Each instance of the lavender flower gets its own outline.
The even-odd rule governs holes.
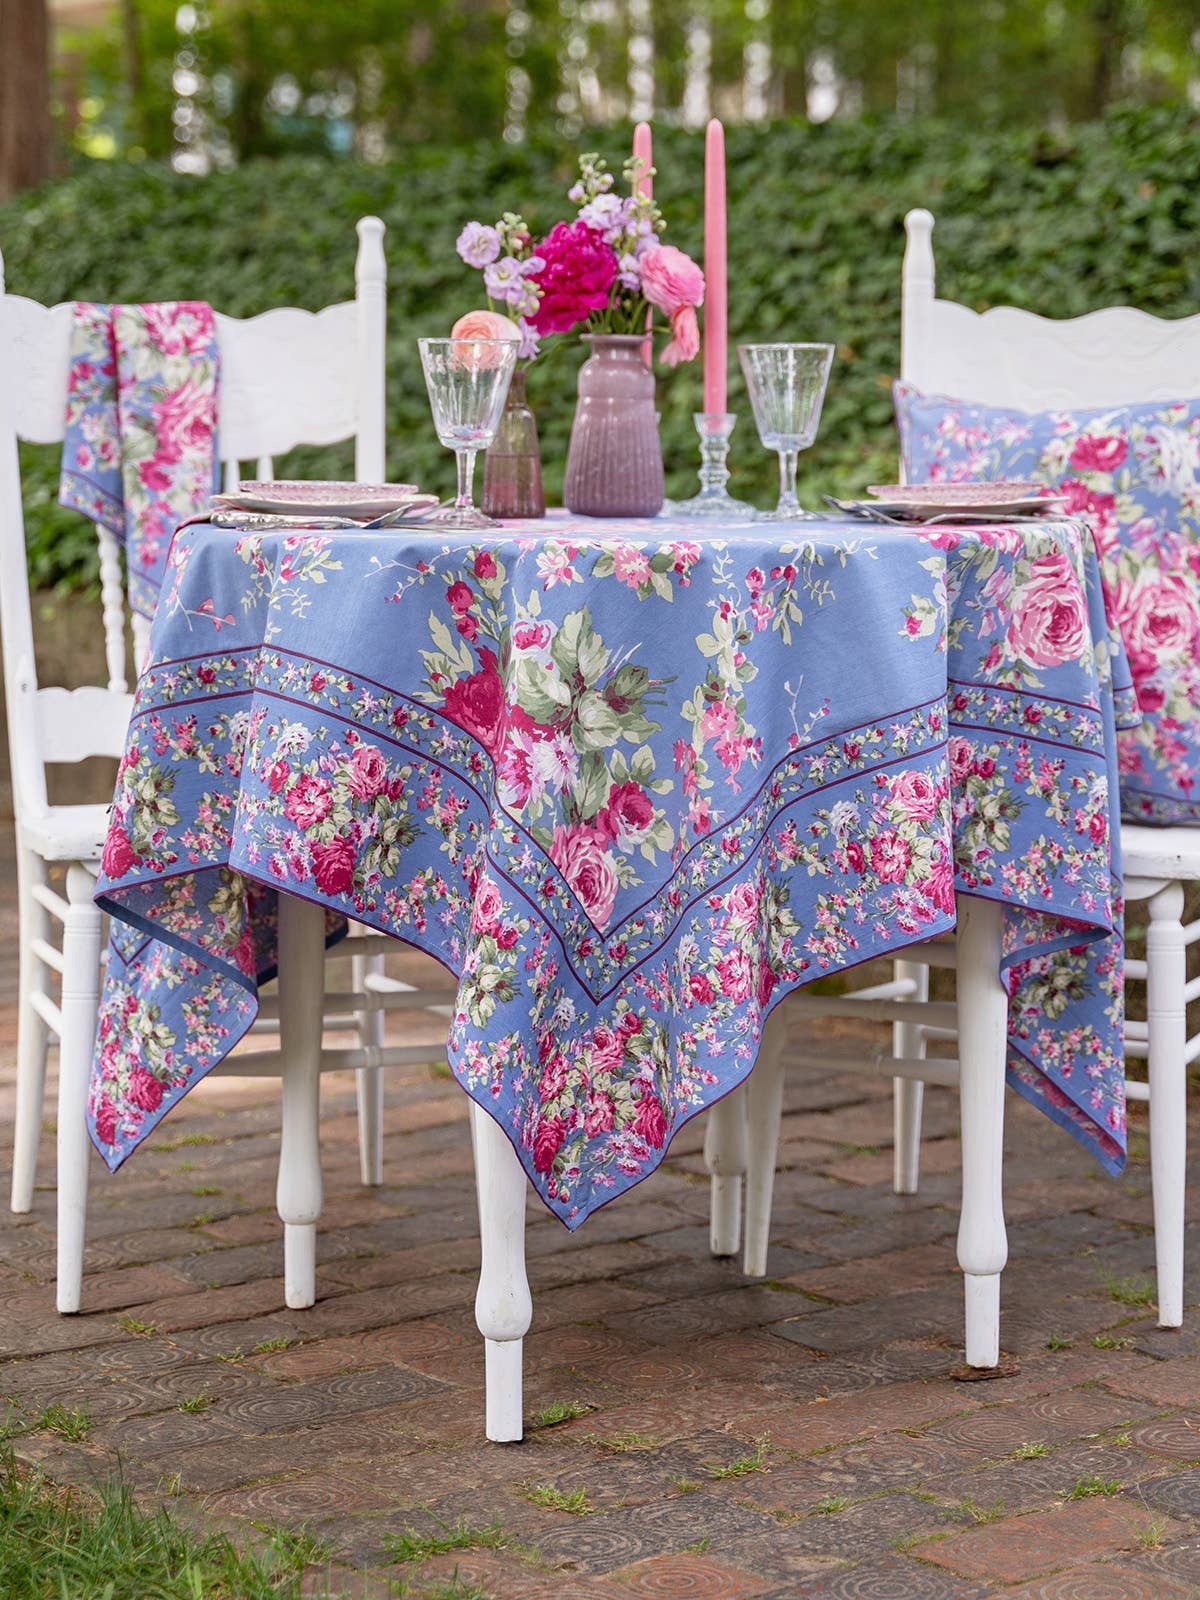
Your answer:
[[[579,220],[594,230],[605,233],[622,225],[624,204],[620,197],[609,193],[600,193],[580,209]]]
[[[505,256],[484,268],[484,283],[488,297],[516,305],[526,298],[528,288],[524,275],[524,264],[513,256]]]
[[[474,268],[481,269],[496,261],[500,248],[500,236],[497,228],[485,225],[477,221],[472,221],[465,225],[456,242],[457,253],[466,264]]]
[[[628,252],[619,257],[618,270],[619,282],[623,288],[635,291],[640,290],[641,284],[641,276],[637,256]]]
[[[518,360],[535,360],[539,352],[540,337],[533,325],[522,314],[518,323],[521,333],[521,340],[518,352]]]

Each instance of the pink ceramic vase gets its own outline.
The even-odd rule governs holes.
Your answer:
[[[643,359],[644,335],[584,335],[592,351],[579,371],[578,400],[568,451],[563,488],[564,505],[571,513],[599,517],[652,517],[661,510],[664,492],[663,466],[655,403],[654,375]]]

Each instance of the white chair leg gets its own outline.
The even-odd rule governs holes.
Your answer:
[[[18,1036],[11,1208],[14,1213],[27,1213],[31,1210],[37,1157],[44,1106],[45,1076],[48,1027],[30,1003],[30,995],[44,984],[45,967],[30,948],[35,938],[46,939],[50,932],[50,916],[32,895],[33,886],[46,883],[46,867],[40,857],[18,845],[17,862],[19,921],[19,967]]]
[[[383,1091],[382,1068],[358,1068],[356,1083],[361,1181],[365,1185],[376,1186],[382,1183]],[[357,1016],[360,1043],[365,1047],[383,1045],[384,1013],[379,1010],[363,1010]],[[367,975],[383,973],[383,957],[356,957],[352,961],[352,987],[355,993],[364,993],[364,981]]]
[[[94,878],[80,865],[70,865],[67,875],[68,910],[64,921],[57,1145],[57,1310],[64,1314],[80,1310],[89,1161],[89,1141],[86,1123],[88,1088],[98,1018],[102,913],[93,902]]]
[[[958,1023],[961,1081],[962,1205],[957,1245],[958,1262],[964,1273],[966,1365],[989,1368],[999,1362],[1000,1275],[1008,1257],[1002,1193],[1003,1130],[1007,1036],[1007,996],[1000,977],[1003,909],[999,903],[969,896],[958,896]]]
[[[486,1437],[495,1442],[518,1442],[523,1436],[522,1397],[523,1338],[532,1319],[532,1303],[525,1266],[525,1209],[527,1186],[524,1170],[505,1132],[486,1110],[473,1102],[470,1109],[481,1237],[481,1271],[475,1303],[476,1324],[485,1341],[486,1381]]]
[[[710,1249],[714,1256],[733,1256],[738,1253],[742,1232],[742,1198],[743,1180],[747,1170],[746,1088],[744,1083],[712,1106],[707,1114],[704,1144],[704,1160],[710,1175]]]
[[[747,1277],[764,1277],[766,1272],[772,1202],[781,1117],[784,1077],[783,1051],[789,1034],[784,1017],[784,1005],[776,1006],[765,1026],[756,1065],[745,1085],[747,1142],[743,1271]]]
[[[278,951],[282,1095],[280,1155],[277,1189],[277,1210],[284,1225],[286,1306],[297,1309],[309,1307],[315,1302],[316,1226],[323,1203],[319,1140],[319,1104],[324,974],[324,911],[320,906],[280,893],[279,902]]]
[[[1147,969],[1148,1056],[1150,1143],[1159,1327],[1176,1328],[1182,1324],[1186,1166],[1186,1010],[1185,1006],[1186,962],[1185,934],[1181,922],[1184,900],[1181,884],[1172,882],[1148,901]]]
[[[893,1078],[894,1163],[893,1188],[896,1194],[916,1194],[918,1186],[924,1084],[917,1079]],[[893,1026],[893,1052],[898,1059],[913,1059],[925,1054],[925,1033],[920,1027],[910,1022],[896,1022]],[[912,997],[913,1004],[928,1000],[928,969],[925,965],[897,960],[894,964],[894,979],[912,981],[916,985]]]

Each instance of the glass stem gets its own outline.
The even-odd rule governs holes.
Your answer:
[[[456,451],[456,458],[458,489],[455,505],[456,510],[473,510],[473,482],[476,452],[470,449],[461,449]]]
[[[780,474],[780,496],[778,508],[780,511],[798,509],[796,485],[798,462],[798,450],[793,448],[779,450]]]

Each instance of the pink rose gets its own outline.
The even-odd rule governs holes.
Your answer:
[[[490,878],[483,878],[476,891],[472,911],[473,926],[482,934],[491,935],[496,933],[503,908],[503,901],[499,888]]]
[[[856,840],[851,840],[846,843],[844,852],[849,869],[860,874],[866,870],[866,857],[862,844]]]
[[[105,876],[111,880],[121,877],[134,866],[139,863],[139,859],[135,853],[127,836],[117,823],[113,822],[109,825],[102,853],[101,864]]]
[[[672,317],[680,309],[699,307],[704,301],[705,282],[702,270],[691,258],[674,246],[658,245],[646,250],[639,260],[643,294],[649,303]]]
[[[931,864],[929,878],[921,884],[922,890],[941,912],[948,914],[953,913],[955,904],[953,863],[948,859],[941,859]]]
[[[287,793],[284,806],[285,814],[302,829],[317,825],[327,817],[333,806],[329,783],[318,775],[302,774]]]
[[[699,1004],[710,1004],[715,998],[716,992],[713,985],[707,976],[702,973],[695,973],[689,980],[689,991],[693,1001]]]
[[[584,1132],[590,1138],[602,1133],[611,1131],[614,1120],[613,1102],[607,1094],[597,1091],[592,1091],[586,1101],[584,1111]]]
[[[459,579],[448,587],[446,599],[455,613],[465,613],[472,605],[474,598],[473,592],[468,585]]]
[[[318,843],[313,845],[311,852],[313,874],[317,889],[323,894],[336,895],[346,893],[352,886],[355,861],[354,848],[348,839],[339,836],[326,844]]]
[[[694,360],[700,349],[699,327],[695,311],[689,307],[684,307],[671,314],[670,321],[672,337],[661,353],[660,360],[666,366],[675,368],[680,362]]]
[[[486,310],[474,310],[463,315],[453,325],[450,335],[451,339],[465,341],[502,341],[521,342],[521,332],[516,323],[504,315]],[[505,352],[494,346],[483,344],[470,351],[454,352],[454,364],[480,370],[496,367],[502,363]]]
[[[655,1148],[661,1148],[664,1142],[667,1126],[665,1115],[657,1095],[645,1092],[639,1102],[634,1125],[635,1132],[648,1144]]]
[[[157,461],[171,464],[209,449],[216,427],[214,392],[189,377],[182,386],[151,407],[158,438]]]
[[[546,1103],[559,1097],[566,1087],[567,1077],[566,1063],[560,1051],[555,1051],[550,1057],[543,1069],[539,1084],[539,1097],[542,1103]]]
[[[927,773],[919,771],[903,771],[891,780],[891,796],[907,819],[919,822],[929,820],[936,814],[938,799],[937,787]]]
[[[525,651],[542,649],[550,642],[551,630],[547,622],[535,622],[526,620],[515,623],[512,633],[513,648],[518,651]]]
[[[556,1156],[565,1136],[565,1125],[562,1117],[543,1118],[538,1124],[534,1136],[534,1169],[543,1173],[550,1171]]]
[[[480,741],[493,757],[497,754],[503,739],[504,690],[494,655],[489,651],[480,651],[485,666],[480,672],[460,679],[446,690],[443,708],[447,716]]]
[[[1134,605],[1128,635],[1134,651],[1143,652],[1156,658],[1191,652],[1196,642],[1198,623],[1195,598],[1187,581],[1173,574],[1140,580],[1135,588],[1133,598]]]
[[[1077,439],[1070,456],[1070,466],[1077,471],[1109,474],[1115,471],[1125,459],[1127,454],[1126,442],[1120,436],[1096,436],[1084,435]]]
[[[1051,552],[1034,559],[1028,579],[1017,592],[1015,610],[1008,627],[1007,640],[1014,654],[1038,666],[1049,667],[1080,658],[1087,635],[1087,610],[1079,583],[1067,557],[1062,552]]]
[[[911,847],[897,832],[889,830],[877,835],[871,842],[871,867],[882,882],[902,883],[911,861]]]
[[[634,848],[644,839],[653,821],[653,806],[644,789],[634,781],[611,786],[607,806],[600,815],[623,851]]]
[[[370,801],[380,794],[387,785],[387,764],[381,752],[377,747],[360,742],[355,748],[349,764],[347,775],[347,786],[354,795],[363,800]]]
[[[269,789],[272,794],[278,794],[286,785],[291,775],[288,763],[281,759],[273,762],[267,767],[265,775],[267,779]]]
[[[549,854],[584,907],[594,925],[602,931],[611,919],[619,886],[617,875],[610,853],[601,846],[593,829],[584,824],[567,828],[560,824],[555,827]]]
[[[601,235],[582,222],[569,224],[559,222],[536,248],[536,253],[546,264],[533,280],[541,290],[543,296],[531,321],[540,336],[567,331],[586,319],[592,312],[605,308],[618,268],[616,255]]]
[[[94,1122],[96,1134],[102,1143],[113,1145],[117,1140],[117,1112],[114,1103],[106,1097],[97,1101],[94,1110]]]
[[[496,560],[490,551],[486,550],[478,551],[472,568],[477,579],[486,580],[496,578],[498,571]]]
[[[129,1079],[128,1094],[131,1101],[142,1110],[152,1112],[158,1109],[163,1097],[163,1083],[144,1067],[134,1067]]]
[[[620,1034],[607,1026],[601,1025],[596,1028],[592,1038],[591,1055],[594,1066],[599,1070],[610,1074],[618,1071],[622,1065],[624,1049],[624,1042]]]
[[[750,959],[744,950],[738,949],[724,956],[717,964],[716,971],[722,994],[735,1001],[748,999],[753,991],[753,977]]]
[[[968,740],[960,736],[952,736],[949,741],[949,762],[952,781],[957,785],[961,785],[970,774],[972,767],[972,747]]]

